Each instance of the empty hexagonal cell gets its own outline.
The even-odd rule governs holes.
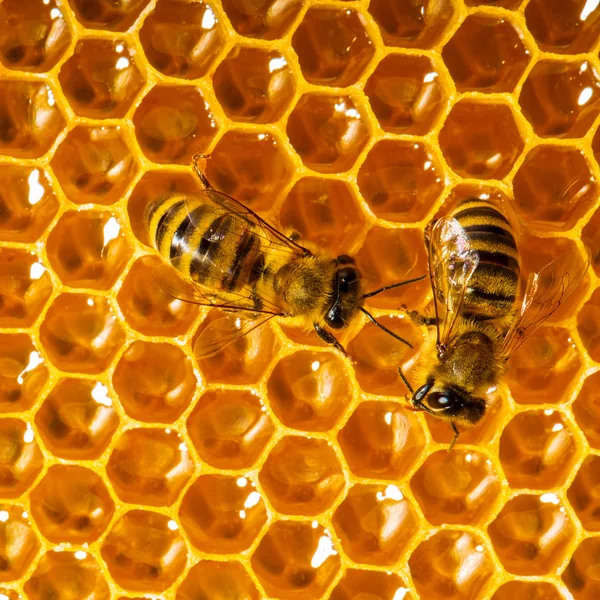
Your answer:
[[[62,90],[75,113],[80,116],[100,119],[124,117],[137,95],[144,86],[144,79],[137,66],[131,49],[124,40],[96,39],[85,39],[78,42],[72,56],[65,62],[60,71],[59,78]]]
[[[16,580],[22,577],[35,557],[40,547],[39,542],[28,518],[28,514],[22,506],[1,504],[0,509],[0,559],[2,566],[0,573],[0,582],[6,582]]]
[[[133,24],[140,14],[143,9],[148,5],[149,0],[129,0],[126,2],[115,3],[110,0],[98,0],[91,2],[88,0],[68,0],[70,6],[79,22],[87,28],[92,29],[99,29],[115,31],[125,31]]]
[[[592,448],[596,449],[600,449],[600,392],[600,373],[593,373],[586,379],[578,396],[572,405],[572,412],[580,428],[583,432]]]
[[[440,147],[450,167],[459,175],[467,178],[490,179],[501,179],[507,176],[523,150],[524,146],[511,109],[507,104],[491,104],[468,100],[462,100],[454,105],[439,135]]]
[[[282,423],[288,427],[308,431],[327,431],[334,425],[352,400],[352,391],[344,363],[339,356],[328,353],[303,351],[285,357],[277,364],[268,381],[268,391],[269,403],[273,411]]]
[[[65,121],[55,101],[54,95],[50,86],[44,82],[32,80],[27,81],[3,79],[0,83],[0,154],[20,158],[39,158],[47,152],[65,126]]]
[[[118,585],[127,590],[155,593],[163,591],[170,587],[181,574],[185,568],[187,560],[186,556],[187,552],[185,543],[176,523],[167,516],[153,512],[142,510],[132,510],[123,515],[114,525],[102,542],[101,553],[112,577]]]
[[[121,223],[109,212],[72,210],[63,214],[48,237],[46,247],[49,260],[54,270],[65,284],[75,288],[80,287],[99,289],[108,289],[112,287],[131,256],[132,250],[122,230]]]
[[[368,123],[363,107],[349,96],[333,96],[316,93],[307,93],[301,97],[289,117],[287,127],[287,134],[292,145],[306,166],[321,173],[337,173],[349,170],[368,141],[370,134]]]
[[[532,125],[536,134],[542,137],[561,137],[565,138],[578,137],[585,135],[600,112],[600,81],[596,70],[591,63],[585,60],[573,62],[543,60],[538,62],[530,72],[522,88],[519,101],[523,114]]]
[[[261,484],[273,507],[280,513],[287,514],[316,515],[329,508],[344,486],[344,476],[334,451],[327,441],[296,436],[283,437],[271,451],[259,474]]]
[[[598,187],[583,153],[580,149],[550,145],[540,145],[533,148],[527,155],[523,163],[515,175],[513,185],[515,207],[529,227],[545,230],[568,231],[593,206],[598,194]]]
[[[468,532],[448,530],[443,530],[422,542],[413,553],[408,562],[415,587],[422,598],[434,598],[443,597],[447,599],[477,600],[496,571],[491,558],[491,554],[484,542],[479,537]]]
[[[570,474],[574,463],[576,451],[576,442],[569,424],[561,413],[550,409],[526,411],[516,415],[505,428],[500,439],[499,457],[509,484],[512,488],[551,489],[561,486]]]
[[[261,400],[249,391],[216,389],[205,392],[196,404],[187,421],[188,433],[201,459],[217,469],[243,469],[252,466],[273,434],[274,427]]]
[[[205,151],[217,131],[217,126],[209,106],[203,96],[200,88],[192,86],[177,86],[157,85],[148,92],[139,104],[133,117],[136,137],[142,151],[148,159],[161,164],[189,164],[193,155]]]
[[[60,380],[38,409],[35,419],[36,426],[48,450],[60,458],[75,460],[90,460],[99,458],[106,448],[119,424],[119,420],[107,388],[100,382],[78,378]]]
[[[297,181],[284,202],[279,213],[279,221],[284,229],[297,232],[301,237],[301,243],[312,243],[321,248],[325,248],[335,254],[347,251],[353,247],[365,224],[365,216],[354,194],[347,183],[333,179],[324,179],[313,177],[306,177]]]
[[[108,585],[100,568],[93,556],[82,550],[71,552],[59,550],[47,552],[41,559],[32,575],[23,588],[29,600],[45,600],[50,597],[58,598],[64,595],[67,589],[69,600],[87,600],[91,598],[95,600],[109,600],[111,596]]]
[[[446,94],[439,80],[436,66],[429,57],[414,55],[390,54],[381,60],[367,82],[364,89],[376,118],[384,131],[392,133],[422,135],[429,132],[440,112],[446,105]]]
[[[174,422],[189,405],[197,385],[190,359],[185,355],[179,347],[170,344],[135,341],[126,350],[116,368],[113,377],[113,385],[125,410],[129,416],[140,421],[170,423]],[[168,370],[163,367],[169,365]]]
[[[424,449],[425,440],[422,427],[413,412],[406,410],[401,404],[387,401],[365,401],[360,403],[338,435],[338,440],[348,465],[352,472],[360,477],[397,480],[407,473]]]
[[[192,544],[202,551],[212,553],[232,554],[244,551],[252,545],[267,520],[267,513],[260,493],[256,491],[254,483],[243,477],[212,474],[199,477],[190,487],[183,498],[179,511],[181,523]]]
[[[331,583],[340,567],[340,559],[331,538],[330,533],[317,523],[297,521],[279,521],[271,525],[252,556],[251,563],[254,572],[268,595],[283,600],[293,600],[301,595],[306,598],[320,598]],[[318,550],[318,560],[313,559]]]
[[[104,532],[110,521],[114,511],[114,504],[101,477],[93,471],[76,465],[54,465],[49,468],[44,477],[30,495],[32,515],[45,538],[54,543],[66,542],[76,544],[82,544],[94,542]]]
[[[530,54],[523,43],[521,34],[510,20],[478,14],[468,16],[444,47],[442,54],[445,63],[459,91],[511,92],[519,81],[530,60]]]
[[[125,334],[111,305],[105,297],[97,296],[93,297],[85,294],[62,294],[56,298],[48,310],[40,329],[40,339],[51,361],[60,369],[67,372],[72,372],[96,374],[105,370],[125,340]]]
[[[451,0],[413,0],[409,2],[390,2],[386,0],[373,0],[369,6],[369,11],[379,27],[384,43],[390,46],[429,48],[436,44],[448,26],[454,15],[455,11]]]
[[[486,455],[466,449],[457,449],[452,452],[441,450],[430,455],[411,479],[411,489],[426,519],[435,526],[447,523],[457,524],[478,525],[485,521],[489,515],[501,490],[500,480],[492,465],[491,461]]]
[[[398,561],[419,527],[419,520],[416,512],[399,488],[394,485],[356,485],[350,489],[347,496],[334,513],[332,523],[340,539],[341,545],[348,556],[355,562],[378,565],[391,565]]]
[[[397,600],[401,598],[405,600],[413,600],[413,595],[410,594],[408,589],[400,577],[395,573],[376,571],[371,571],[360,569],[347,569],[343,576],[331,593],[330,600],[360,600],[363,598],[371,598],[374,600]]]
[[[43,457],[37,442],[36,437],[31,425],[18,419],[4,418],[0,420],[0,498],[16,498],[25,492],[31,485],[43,467]]]
[[[546,582],[534,582],[513,580],[506,582],[498,588],[490,600],[561,600],[564,598],[553,584]]]
[[[581,309],[578,314],[578,329],[582,342],[591,358],[597,362],[600,362],[600,289],[595,291],[587,302]]]
[[[555,494],[549,492],[540,496],[528,494],[521,495],[510,499],[488,528],[488,532],[497,555],[506,570],[510,573],[521,575],[537,575],[554,574],[564,559],[575,535],[574,527],[559,499]]]
[[[17,412],[28,410],[34,404],[48,379],[48,370],[43,359],[32,342],[31,338],[25,334],[0,334],[0,413]]]
[[[355,83],[364,71],[374,54],[375,49],[365,29],[365,18],[359,13],[353,10],[313,7],[307,11],[292,38],[292,46],[296,52],[304,78],[310,83],[317,85],[326,85],[344,87]]]
[[[570,487],[567,494],[568,499],[584,528],[589,531],[600,531],[600,497],[598,493],[600,489],[600,457],[591,455],[586,457]]]
[[[184,0],[159,0],[152,11],[145,19],[139,33],[139,38],[148,61],[155,69],[168,76],[187,79],[195,79],[204,76],[213,64],[224,42],[223,30],[210,5],[203,2]]]
[[[230,600],[235,597],[244,600],[259,600],[260,596],[256,587],[241,563],[233,560],[221,561],[202,560],[191,568],[186,577],[178,588],[175,600],[190,600],[194,598],[210,598],[214,600]]]
[[[382,140],[375,144],[362,164],[358,173],[357,181],[363,197],[377,217],[402,223],[419,221],[426,216],[444,189],[443,172],[437,167],[434,157],[423,143],[397,140]]]
[[[285,57],[279,51],[236,46],[219,65],[213,76],[213,85],[216,97],[227,116],[232,120],[242,122],[267,123],[278,121],[294,96],[295,90],[294,77]]]
[[[600,592],[600,577],[598,574],[598,568],[600,565],[600,537],[592,537],[582,541],[573,554],[568,565],[562,575],[562,579],[573,596],[574,600],[595,600]]]
[[[591,50],[599,37],[600,9],[594,2],[591,3],[587,0],[574,0],[567,2],[560,0],[531,0],[526,7],[525,12],[527,27],[542,50],[559,53],[572,54],[582,53]]]
[[[138,428],[129,430],[122,434],[112,452],[106,467],[107,474],[117,495],[125,502],[156,506],[167,506],[173,503],[192,475],[194,466],[186,446],[177,432],[169,429]]]
[[[286,32],[303,6],[302,0],[285,0],[281,1],[271,0],[264,0],[258,3],[252,0],[222,0],[222,6],[236,32],[247,37],[256,37],[270,40],[282,37]]]

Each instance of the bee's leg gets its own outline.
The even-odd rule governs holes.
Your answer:
[[[328,344],[332,345],[345,356],[349,357],[348,356],[344,348],[331,333],[316,323],[314,323],[314,328],[319,338]]]
[[[211,155],[197,154],[193,156],[192,161],[193,168],[197,176],[200,180],[205,189],[210,190],[214,189],[211,185],[206,176],[198,164],[200,160],[204,159],[208,159]]]
[[[454,433],[454,436],[452,440],[448,449],[448,452],[452,450],[460,434],[459,430],[457,428],[455,423],[451,421],[451,426]]]
[[[422,326],[431,327],[437,325],[437,319],[434,317],[428,317],[422,314],[417,311],[409,311],[406,305],[403,305],[399,308],[416,324]]]

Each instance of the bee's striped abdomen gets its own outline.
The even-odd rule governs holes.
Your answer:
[[[468,235],[472,248],[478,252],[479,263],[471,280],[463,306],[463,315],[478,320],[492,319],[506,316],[511,313],[517,296],[519,283],[519,260],[517,246],[508,220],[491,203],[477,199],[463,201],[455,210],[452,215],[460,224]]]

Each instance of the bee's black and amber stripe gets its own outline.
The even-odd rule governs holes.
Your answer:
[[[462,312],[465,317],[477,320],[495,319],[507,316],[512,312],[518,291],[519,283],[519,259],[517,247],[509,221],[492,203],[479,199],[468,199],[459,204],[451,216],[457,220],[467,234],[472,248],[478,252],[479,262],[470,282],[464,301]]]

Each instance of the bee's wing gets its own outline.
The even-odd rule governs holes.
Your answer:
[[[513,355],[516,351],[558,308],[578,286],[584,277],[589,267],[589,260],[584,260],[576,249],[561,255],[538,272],[530,275],[519,314],[511,326],[504,339],[503,350],[506,359]]]
[[[194,345],[194,354],[199,359],[207,358],[217,354],[233,343],[269,321],[275,315],[262,313],[254,315],[249,314],[242,316],[233,314],[229,314],[210,323],[202,332],[197,339]]]
[[[454,328],[461,310],[467,288],[479,262],[478,253],[472,249],[467,234],[457,220],[452,218],[440,218],[427,231],[428,239],[429,271],[436,313],[438,319],[437,330],[438,344],[447,344],[452,336]],[[444,307],[440,310],[440,304]]]

